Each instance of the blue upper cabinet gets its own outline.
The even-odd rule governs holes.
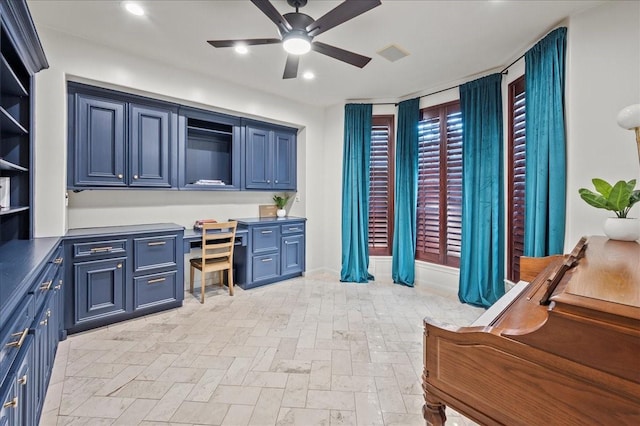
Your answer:
[[[176,146],[177,132],[177,107],[172,104],[148,100],[109,90],[96,88],[69,82],[68,108],[69,116],[68,187],[73,189],[133,187],[158,188],[169,188],[176,187],[177,169]]]
[[[245,130],[245,188],[251,190],[296,190],[296,129],[268,125],[251,121],[246,123]]]
[[[177,115],[168,110],[144,105],[130,104],[130,186],[172,187],[171,173],[176,168],[170,164],[171,158],[171,141],[176,139],[171,136],[171,130],[177,128]]]

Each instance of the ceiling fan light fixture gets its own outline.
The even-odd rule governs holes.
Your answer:
[[[132,2],[126,2],[124,5],[125,9],[130,13],[136,16],[141,16],[145,15],[145,11],[144,10],[139,4]]]
[[[311,49],[311,39],[302,31],[291,31],[284,37],[283,42],[283,46],[285,51],[290,54],[297,55],[302,55],[308,53]]]
[[[237,54],[243,55],[247,54],[249,51],[247,45],[243,44],[237,44],[234,49]]]

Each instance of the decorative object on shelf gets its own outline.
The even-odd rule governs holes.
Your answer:
[[[200,220],[196,220],[194,224],[193,229],[197,231],[201,231],[203,228],[203,224],[217,223],[217,220],[213,219],[202,219]]]
[[[10,177],[0,177],[0,210],[8,210],[10,207]]]
[[[275,203],[278,209],[276,213],[278,218],[279,217],[284,217],[286,216],[286,212],[285,207],[287,203],[291,197],[289,194],[283,194],[283,196],[275,195],[273,196],[273,200]]]
[[[635,178],[627,182],[620,180],[613,186],[603,180],[595,177],[592,181],[597,193],[585,188],[580,188],[579,193],[582,199],[590,205],[594,207],[612,211],[616,213],[616,218],[607,218],[604,225],[604,232],[610,239],[628,241],[634,241],[640,238],[640,222],[636,219],[627,217],[628,212],[634,204],[640,201],[640,190],[634,190],[636,182]]]
[[[638,152],[639,164],[640,162],[640,104],[633,104],[635,105],[630,105],[624,108],[618,113],[617,120],[619,126],[626,129],[631,130],[635,130],[636,140]]]
[[[277,206],[273,205],[259,205],[259,216],[260,218],[267,217],[276,217],[277,213]]]

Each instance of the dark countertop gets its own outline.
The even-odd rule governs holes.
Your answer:
[[[113,234],[124,234],[128,235],[153,232],[178,231],[183,231],[185,227],[172,223],[159,223],[157,224],[129,225],[125,226],[109,226],[101,227],[83,228],[69,229],[64,238],[67,239],[77,238],[98,237]]]
[[[240,224],[248,225],[266,223],[281,223],[296,222],[305,221],[308,219],[301,217],[288,216],[282,218],[274,217],[252,218],[230,219],[236,221]]]
[[[51,256],[61,240],[58,236],[50,238],[38,238],[30,240],[12,240],[0,245],[0,331],[4,325],[7,319],[28,292],[32,283],[46,266],[46,260]]]

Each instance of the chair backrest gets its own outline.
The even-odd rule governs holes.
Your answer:
[[[233,260],[233,252],[237,222],[231,221],[230,222],[212,223],[207,223],[203,224],[202,233],[202,258],[205,263],[207,259],[222,258],[227,258],[231,264]]]

